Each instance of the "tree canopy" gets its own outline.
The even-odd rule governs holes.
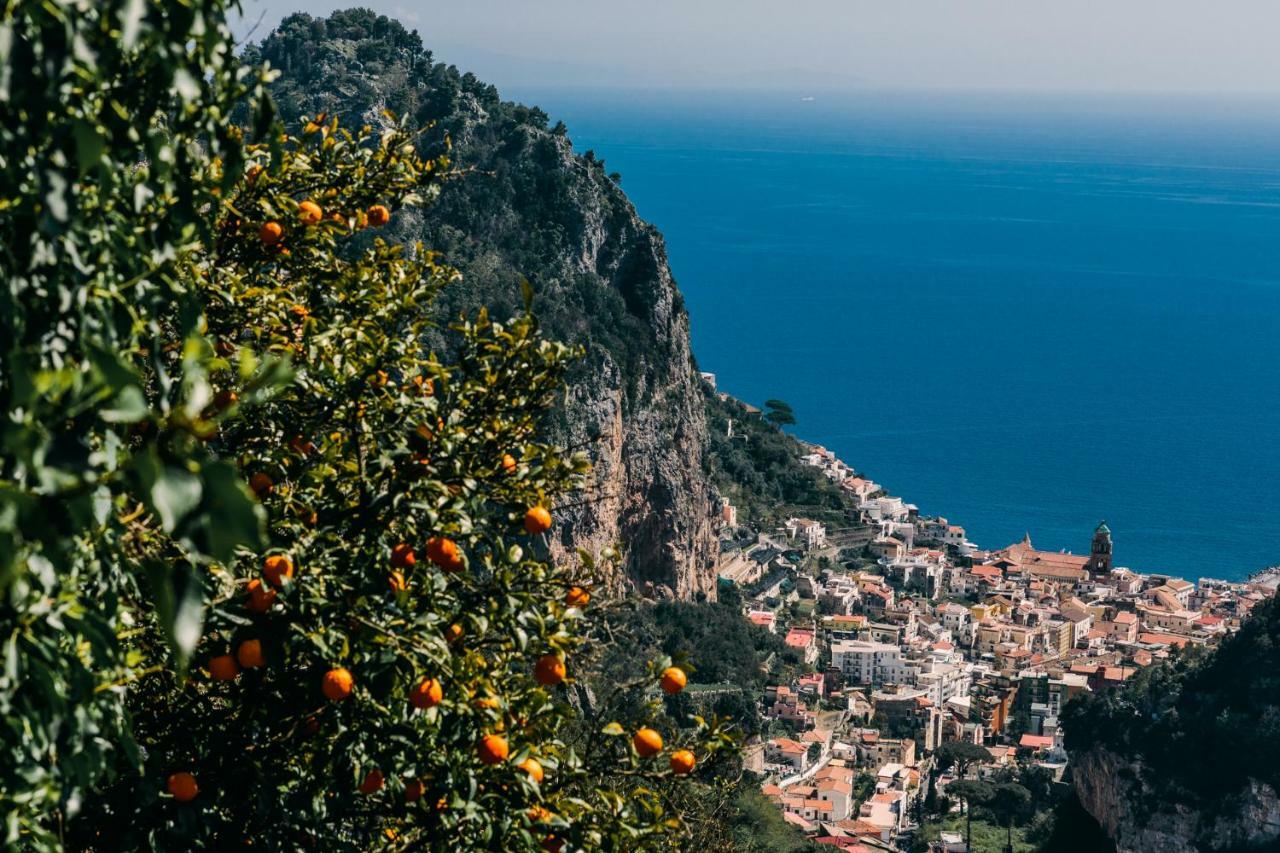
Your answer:
[[[0,801],[6,845],[34,849],[181,849],[254,845],[272,849],[632,849],[680,844],[681,777],[711,769],[732,740],[717,720],[670,717],[658,696],[683,690],[684,673],[659,656],[633,674],[630,689],[658,694],[634,704],[626,728],[576,692],[579,649],[595,639],[590,596],[614,554],[583,554],[567,565],[547,559],[557,503],[580,479],[586,461],[544,439],[544,417],[578,351],[542,337],[527,288],[513,317],[498,323],[482,308],[443,324],[432,300],[460,277],[427,247],[382,240],[393,220],[429,203],[453,165],[446,150],[421,154],[415,127],[387,111],[348,131],[334,117],[310,113],[291,131],[275,120],[264,69],[240,63],[220,0],[7,5],[0,37],[7,51],[0,101],[18,120],[0,125],[0,401],[8,415],[0,434],[0,622],[5,664],[0,673]],[[447,335],[446,356],[429,344]]]

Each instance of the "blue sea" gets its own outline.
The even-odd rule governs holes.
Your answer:
[[[1038,548],[1087,552],[1093,526],[1105,518],[1114,532],[1117,563],[1139,570],[1238,579],[1280,558],[1280,102],[921,93],[786,94],[515,91],[506,92],[565,121],[578,150],[592,149],[615,171],[641,214],[665,233],[671,265],[689,307],[696,358],[724,390],[752,403],[776,396],[794,405],[798,436],[820,443],[927,514],[946,515],[982,547],[1002,547],[1029,532]]]

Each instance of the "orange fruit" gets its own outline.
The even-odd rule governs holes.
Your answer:
[[[298,209],[298,217],[304,224],[312,226],[318,224],[323,217],[323,213],[319,205],[311,201],[307,200],[300,203]]]
[[[663,742],[661,736],[657,731],[646,727],[638,730],[633,738],[633,745],[640,756],[644,758],[649,758],[659,753],[663,748]]]
[[[477,747],[477,754],[482,763],[489,765],[494,765],[504,762],[509,754],[509,747],[506,738],[496,734],[488,734],[483,737]]]
[[[536,782],[541,784],[544,778],[544,771],[541,765],[536,759],[530,757],[519,763],[518,767],[526,771],[531,778]]]
[[[503,470],[508,473],[514,472],[517,467],[517,462],[514,457],[509,454],[504,454],[501,462]]]
[[[217,681],[227,681],[234,680],[240,671],[235,659],[229,653],[211,658],[208,665],[211,676]]]
[[[371,794],[381,790],[384,785],[385,780],[381,771],[376,768],[368,772],[360,784],[358,790],[362,793],[367,794]]]
[[[460,570],[463,564],[461,555],[457,544],[451,539],[444,537],[431,537],[428,541],[426,547],[428,558],[447,572],[452,572]]]
[[[501,705],[500,700],[494,697],[488,696],[476,698],[472,703],[473,707],[483,710],[499,709]]]
[[[552,522],[551,515],[545,507],[539,506],[535,506],[528,509],[524,518],[524,527],[527,532],[535,535],[543,533],[550,529]]]
[[[250,639],[241,643],[237,650],[236,656],[240,666],[246,669],[260,668],[266,664],[260,640],[256,639]]]
[[[291,451],[299,455],[305,456],[314,451],[315,445],[301,435],[296,435],[290,441],[288,446]]]
[[[413,548],[404,543],[399,543],[392,548],[390,560],[391,565],[396,568],[403,569],[412,568],[416,563],[416,556]]]
[[[396,571],[392,571],[388,579],[388,583],[393,593],[404,592],[407,588],[407,583],[403,573]]]
[[[246,606],[252,613],[266,613],[273,605],[277,595],[276,591],[265,586],[261,580],[255,578],[248,583],[249,599]]]
[[[421,780],[414,779],[406,782],[405,781],[404,790],[405,801],[410,803],[418,801],[424,793],[424,785]]]
[[[314,510],[305,507],[298,509],[298,517],[303,523],[310,527],[314,527],[318,521],[318,513]]]
[[[584,588],[577,586],[573,586],[568,592],[565,598],[565,602],[568,606],[573,607],[584,608],[590,600],[590,595]]]
[[[216,393],[213,401],[213,405],[217,410],[222,411],[229,408],[237,402],[238,398],[235,392],[229,389],[225,389]]]
[[[457,623],[453,623],[446,628],[443,634],[447,642],[451,644],[460,639],[464,633],[463,627]]]
[[[534,805],[529,808],[526,813],[529,820],[536,823],[541,822],[545,822],[551,819],[553,815],[549,810],[542,806],[538,805]]]
[[[410,692],[410,702],[415,708],[424,709],[434,707],[442,701],[443,695],[442,686],[439,681],[433,678],[425,678]]]
[[[433,393],[433,380],[420,374],[413,378],[413,382],[421,391],[425,395],[430,397]]]
[[[284,554],[268,555],[264,560],[263,568],[264,576],[273,587],[280,588],[284,579],[293,577],[294,568],[291,558]]]
[[[375,227],[380,227],[386,225],[390,219],[390,211],[385,205],[372,205],[367,210],[367,219],[369,224]]]
[[[353,676],[347,669],[338,667],[326,672],[322,680],[322,691],[325,697],[333,701],[339,701],[344,700],[350,696],[353,690],[354,682]]]
[[[283,228],[278,222],[270,221],[263,224],[260,228],[258,234],[260,241],[265,245],[271,246],[280,242],[283,237]]]
[[[673,695],[682,691],[686,685],[687,681],[687,677],[685,673],[682,669],[673,666],[666,669],[662,672],[660,679],[660,683],[662,690],[668,694]]]
[[[669,761],[669,765],[672,771],[678,775],[688,775],[694,768],[696,763],[696,759],[693,753],[688,750],[677,750],[671,754]]]
[[[179,802],[189,802],[197,796],[199,788],[193,775],[189,772],[182,771],[171,774],[167,779],[166,786],[170,794]]]
[[[268,475],[262,472],[256,472],[250,477],[249,484],[253,492],[260,498],[264,497],[273,490],[273,481]]]
[[[535,679],[544,686],[555,686],[565,679],[566,672],[565,663],[558,655],[548,654],[541,657],[537,662],[534,669]]]

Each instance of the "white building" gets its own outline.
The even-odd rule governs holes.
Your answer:
[[[858,684],[899,684],[908,683],[909,675],[898,646],[884,643],[856,640],[835,642],[831,647],[831,662],[833,667],[839,669],[848,682]]]
[[[826,531],[825,526],[815,520],[800,518],[791,518],[786,521],[785,526],[788,537],[794,540],[798,540],[806,549],[814,549],[826,546]]]

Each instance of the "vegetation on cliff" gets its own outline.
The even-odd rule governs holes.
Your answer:
[[[1123,689],[1088,694],[1068,705],[1064,717],[1067,750],[1077,755],[1096,749],[1106,750],[1131,763],[1150,794],[1149,802],[1128,805],[1133,815],[1152,815],[1175,805],[1209,814],[1230,814],[1242,790],[1252,781],[1280,790],[1280,611],[1274,599],[1258,605],[1239,630],[1211,652],[1189,649],[1165,663],[1145,669]]]

